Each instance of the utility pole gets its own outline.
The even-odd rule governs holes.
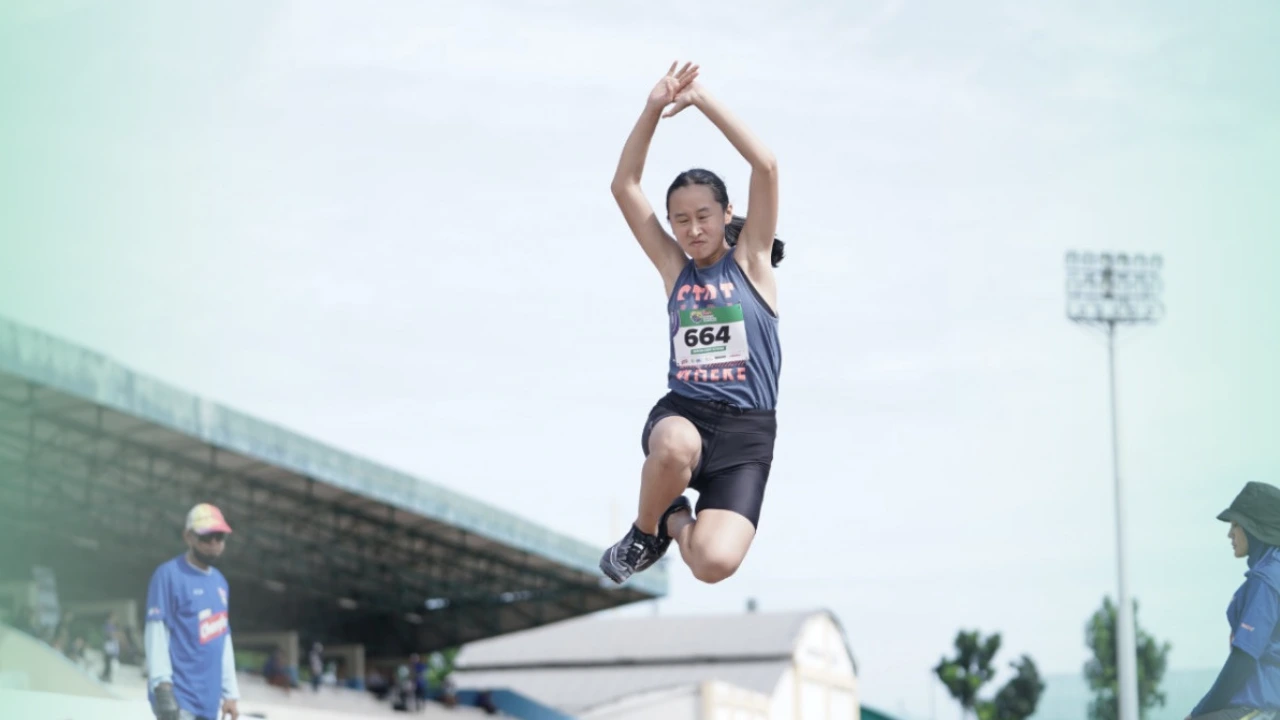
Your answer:
[[[1139,720],[1136,633],[1133,604],[1130,598],[1127,577],[1127,547],[1124,523],[1125,499],[1120,466],[1115,349],[1118,328],[1122,325],[1154,324],[1162,318],[1164,309],[1161,299],[1161,257],[1107,252],[1099,253],[1070,251],[1066,256],[1067,317],[1074,323],[1104,331],[1107,340],[1108,358],[1118,586],[1116,641],[1118,674],[1118,720]]]

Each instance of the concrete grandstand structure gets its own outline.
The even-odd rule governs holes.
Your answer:
[[[457,682],[471,686],[506,688],[582,720],[640,720],[647,718],[682,720],[858,720],[861,712],[855,660],[837,618],[828,611],[756,613],[720,615],[579,618],[469,644],[458,656]]]
[[[58,600],[67,605],[114,602],[127,609],[141,606],[153,568],[182,551],[181,526],[186,511],[198,501],[219,504],[236,532],[220,566],[231,585],[233,633],[239,650],[254,636],[276,647],[317,640],[355,656],[401,658],[526,629],[665,595],[666,569],[660,566],[619,588],[602,581],[597,565],[600,549],[439,486],[314,441],[128,370],[107,357],[0,317],[0,543],[0,583],[27,582],[35,565],[56,572]],[[141,623],[134,610],[124,623]]]

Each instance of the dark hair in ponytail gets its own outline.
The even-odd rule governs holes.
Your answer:
[[[725,232],[726,241],[731,247],[736,245],[740,233],[745,223],[745,217],[734,215],[728,225],[726,225]],[[779,239],[775,236],[771,249],[771,265],[776,268],[785,256],[785,242]]]
[[[668,214],[670,197],[678,188],[694,185],[701,185],[709,187],[715,200],[726,211],[729,204],[727,190],[723,180],[714,173],[708,170],[695,168],[679,174],[670,186],[667,193],[667,202]],[[725,229],[725,240],[731,247],[735,246],[745,222],[745,217],[734,215]],[[785,256],[785,243],[775,236],[771,250],[771,265],[776,268]]]

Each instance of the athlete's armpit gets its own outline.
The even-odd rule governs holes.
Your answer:
[[[778,315],[778,305],[776,274],[771,262],[769,252],[759,253],[739,246],[734,248],[734,258],[754,288],[773,314]]]

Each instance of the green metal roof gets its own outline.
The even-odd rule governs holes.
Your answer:
[[[113,409],[285,469],[470,532],[583,572],[599,573],[598,560],[603,550],[446,488],[337,449],[193,395],[165,383],[134,372],[103,355],[0,317],[0,369],[26,380]],[[658,566],[630,579],[626,587],[658,597],[667,594],[667,568]]]
[[[861,704],[860,709],[861,720],[897,720],[896,718],[874,708]]]

